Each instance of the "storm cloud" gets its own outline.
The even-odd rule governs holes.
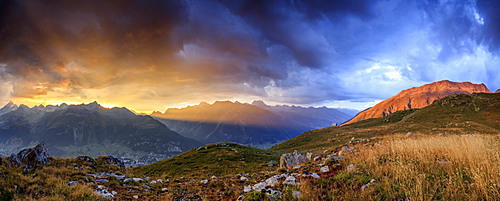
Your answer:
[[[238,100],[243,102],[259,99],[278,104],[323,105],[344,105],[348,107],[387,98],[407,88],[445,79],[460,82],[484,83],[493,91],[500,87],[500,19],[500,2],[476,0],[465,1],[367,0],[337,1],[301,0],[277,1],[181,0],[175,1],[124,1],[3,1],[0,7],[0,101],[16,100],[27,103],[76,102],[96,101],[131,107],[141,111],[162,110],[166,107],[219,100]]]

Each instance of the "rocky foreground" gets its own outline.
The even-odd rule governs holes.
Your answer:
[[[103,198],[121,200],[223,200],[299,199],[305,196],[300,187],[314,181],[332,177],[343,169],[354,168],[344,164],[344,154],[354,151],[354,147],[346,146],[333,150],[325,150],[325,154],[317,155],[310,153],[304,154],[298,151],[282,155],[279,168],[275,171],[266,171],[258,173],[223,176],[208,175],[199,177],[188,178],[182,177],[148,177],[129,173],[120,159],[110,156],[103,156],[96,158],[81,156],[71,159],[50,158],[43,142],[34,148],[26,149],[7,158],[1,173],[4,179],[4,183],[17,186],[26,186],[23,190],[3,188],[2,200],[8,200],[12,198],[22,199],[27,198],[37,199],[50,198],[50,194],[60,192],[69,191],[82,188],[92,190],[80,195],[61,195],[66,199],[92,198],[94,199]],[[15,178],[17,177],[38,181],[41,174],[45,177],[55,177],[60,189],[53,189],[48,183],[38,182],[42,192],[35,192],[28,187],[31,186]],[[351,144],[372,142],[366,139],[362,141],[352,141]],[[274,162],[270,161],[269,166],[278,165]],[[364,187],[368,187],[373,181]]]

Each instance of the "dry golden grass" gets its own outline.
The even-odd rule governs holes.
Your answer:
[[[359,147],[359,152],[351,156],[349,162],[354,164],[358,168],[353,174],[363,174],[380,181],[373,188],[369,188],[360,195],[378,199],[410,198],[412,200],[434,200],[438,199],[451,200],[500,200],[500,151],[499,136],[489,136],[478,135],[473,136],[455,135],[451,136],[425,136],[387,140],[378,146],[368,147]]]

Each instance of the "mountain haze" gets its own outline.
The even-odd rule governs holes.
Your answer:
[[[323,128],[331,126],[334,122],[339,125],[349,120],[352,116],[341,111],[337,109],[322,107],[318,108],[310,107],[291,106],[283,105],[270,106],[266,104],[262,101],[253,101],[252,104],[261,108],[272,112],[281,116],[287,120],[314,129]]]
[[[173,130],[187,137],[195,139],[204,143],[229,142],[236,142],[244,144],[259,144],[274,143],[288,139],[310,129],[309,127],[292,122],[272,112],[253,105],[227,101],[218,101],[213,104],[203,103],[197,105],[179,109],[175,108],[169,108],[164,113],[156,112],[151,115]]]
[[[139,116],[124,108],[105,109],[96,102],[90,104],[50,106],[37,106],[30,108],[24,105],[17,106],[11,102],[0,110],[0,142],[9,145],[15,144],[25,146],[32,142],[45,141],[51,152],[55,156],[94,155],[90,154],[93,150],[88,147],[92,145],[108,153],[112,152],[127,151],[133,152],[161,154],[166,157],[178,154],[201,145],[199,142],[182,136],[168,128],[163,124],[149,116]]]
[[[446,80],[436,82],[404,90],[392,97],[379,103],[373,107],[361,112],[343,125],[351,124],[366,119],[383,117],[388,115],[397,111],[412,109],[422,108],[431,104],[436,100],[443,98],[450,95],[457,94],[487,93],[492,93],[484,84],[473,84],[469,82],[453,82]]]

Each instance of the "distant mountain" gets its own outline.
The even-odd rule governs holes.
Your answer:
[[[497,135],[500,131],[500,93],[476,93],[471,95],[463,94],[459,94],[451,95],[435,101],[430,105],[420,109],[414,109],[398,111],[383,117],[368,119],[343,126],[320,129],[309,131],[273,147],[271,150],[282,152],[292,152],[297,149],[304,152],[319,150],[330,147],[341,146],[351,143],[354,144],[363,139],[378,138],[385,135],[394,135],[405,136],[409,132],[415,135],[438,135],[442,136],[451,135],[490,134]]]
[[[436,100],[443,98],[450,95],[459,94],[486,93],[491,93],[489,89],[483,84],[473,84],[469,82],[453,82],[446,80],[436,82],[418,87],[415,87],[401,91],[400,93],[390,98],[379,103],[373,107],[361,112],[352,119],[345,123],[344,125],[354,123],[366,119],[383,117],[388,115],[397,111],[412,109],[422,108],[431,104]]]
[[[334,123],[339,125],[347,121],[354,116],[357,112],[351,115],[343,112],[337,109],[322,107],[318,108],[310,107],[307,108],[298,106],[291,106],[283,105],[271,106],[267,105],[262,101],[253,101],[252,104],[261,108],[272,112],[281,116],[287,120],[303,126],[315,129],[329,127]]]
[[[496,93],[500,93],[500,89],[498,89],[494,92]]]
[[[102,107],[96,102],[78,105],[45,106],[37,106],[30,108],[24,105],[17,106],[11,102],[0,109],[0,143],[7,144],[17,143],[21,146],[29,144],[30,142],[45,141],[52,155],[56,156],[97,155],[97,150],[104,153],[133,152],[146,154],[150,153],[159,154],[164,158],[181,153],[202,144],[198,142],[182,136],[168,128],[160,122],[149,116],[139,116],[124,108],[117,108],[107,109]]]
[[[205,103],[180,109],[173,108],[167,109],[164,113],[156,112],[151,115],[156,118],[173,130],[187,137],[192,138],[204,143],[229,142],[235,142],[245,144],[259,144],[274,143],[289,139],[310,129],[310,127],[295,123],[272,112],[253,105],[227,101],[218,101],[211,105],[207,103]]]

